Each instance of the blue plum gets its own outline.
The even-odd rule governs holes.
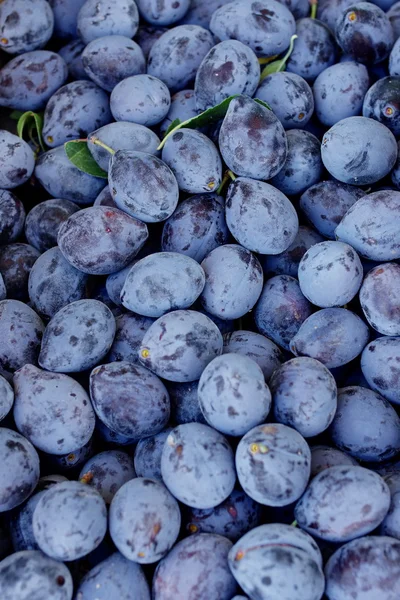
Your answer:
[[[369,386],[374,390],[380,394],[390,402],[397,405],[400,404],[400,339],[397,337],[378,337],[365,347],[361,356],[361,366],[362,372]]]
[[[280,366],[283,361],[283,357],[281,351],[276,344],[263,335],[250,331],[245,331],[238,330],[224,335],[224,344],[223,353],[233,353],[246,356],[252,359],[258,364],[262,371],[265,379],[268,382],[273,372]]]
[[[177,2],[174,0],[164,0],[161,3],[157,0],[135,0],[141,17],[147,22],[153,25],[166,26],[173,25],[183,17],[189,8],[190,4],[190,0],[181,0]]]
[[[48,0],[53,12],[54,20],[54,35],[59,39],[68,41],[78,37],[77,26],[77,19],[79,11],[85,2],[87,0]]]
[[[400,287],[400,266],[396,263],[387,263],[377,266],[368,272],[361,287],[359,296],[361,307],[368,322],[373,328],[383,335],[396,336],[400,335],[400,323],[399,304],[398,300]]]
[[[171,100],[169,90],[162,80],[149,74],[137,74],[126,78],[119,82],[112,90],[110,101],[110,107],[113,117],[118,121],[126,121],[148,126],[152,126],[163,121],[169,110]]]
[[[315,476],[324,470],[334,466],[349,466],[347,465],[357,466],[357,461],[349,455],[342,451],[332,447],[321,445],[314,446],[311,446],[311,477]]]
[[[54,27],[54,17],[53,12],[49,4],[46,0],[7,0],[2,8],[0,18],[0,49],[11,54],[20,54],[38,49],[44,47],[50,39],[52,35]]]
[[[0,465],[0,513],[11,510],[24,502],[33,492],[39,480],[39,457],[34,447],[27,439],[17,432],[4,427],[0,427],[0,448],[2,459]]]
[[[108,357],[109,362],[120,361],[127,361],[133,363],[139,363],[138,351],[145,333],[154,321],[154,319],[145,317],[129,312],[116,317],[116,332]]]
[[[0,129],[0,187],[6,190],[15,188],[27,182],[31,176],[33,172],[35,164],[35,160],[33,152],[29,145],[22,139],[6,130]]]
[[[336,62],[337,50],[334,37],[329,29],[325,24],[318,20],[307,17],[300,19],[296,22],[296,31],[297,39],[295,40],[294,49],[286,65],[287,72],[295,73],[311,83],[323,71]]]
[[[385,518],[382,522],[379,531],[381,535],[387,536],[391,536],[400,540],[400,515],[399,511],[400,507],[400,472],[395,472],[390,475],[384,476],[384,479],[389,488],[391,496],[391,502],[389,510]]]
[[[70,216],[80,209],[77,205],[67,200],[57,199],[51,199],[38,203],[28,214],[25,223],[25,235],[29,244],[41,252],[43,252],[57,245],[57,237],[58,231],[62,223]]]
[[[171,104],[167,115],[160,125],[160,132],[163,136],[172,123],[174,121],[178,119],[181,123],[193,117],[197,116],[198,112],[196,108],[194,90],[187,89],[185,90],[180,90],[171,96]]]
[[[87,485],[96,489],[101,495],[107,504],[109,504],[120,487],[128,481],[135,477],[135,471],[132,458],[125,452],[118,450],[108,450],[95,455],[83,466],[78,479]]]
[[[14,401],[14,391],[9,382],[2,376],[0,376],[0,422],[4,419],[10,411],[13,405]]]
[[[139,15],[136,3],[132,0],[86,0],[78,13],[77,22],[77,30],[78,34],[86,44],[95,39],[108,35],[122,35],[129,38],[133,38],[138,28],[139,20]]]
[[[2,245],[17,241],[23,230],[25,219],[25,211],[23,203],[11,192],[7,190],[0,190],[0,244]]]
[[[397,136],[400,134],[400,111],[398,107],[400,98],[400,77],[388,76],[376,81],[365,95],[363,106],[363,116],[377,120],[385,125]]]
[[[64,46],[57,53],[63,58],[67,65],[69,77],[74,80],[80,80],[89,79],[83,67],[82,57],[82,53],[86,45],[79,39],[75,39]]]
[[[262,257],[261,261],[265,275],[287,275],[296,278],[298,275],[298,268],[301,259],[308,249],[315,244],[323,241],[322,236],[311,228],[300,224],[296,237],[290,246],[284,251],[276,255],[269,255]]]
[[[200,407],[198,396],[198,381],[186,383],[178,383],[168,382],[167,388],[170,396],[171,406],[171,421],[176,424],[179,424],[195,422],[206,424],[206,421]]]
[[[138,477],[148,478],[162,482],[163,481],[161,473],[161,458],[165,442],[173,428],[171,427],[167,427],[155,435],[140,439],[135,448],[134,455],[134,464],[136,473]]]
[[[28,283],[30,270],[40,255],[40,252],[34,247],[24,243],[14,243],[0,247],[0,270],[8,298],[26,301],[28,297]]]
[[[236,475],[233,452],[225,437],[214,429],[206,425],[198,423],[188,423],[179,425],[170,432],[164,445],[161,461],[161,472],[164,483],[177,500],[193,508],[206,509],[215,507],[225,500],[232,493],[236,479]]]

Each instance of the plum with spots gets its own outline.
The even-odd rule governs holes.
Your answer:
[[[120,361],[127,361],[133,363],[139,363],[138,351],[143,338],[146,332],[155,320],[153,319],[129,312],[116,317],[116,332],[108,357],[109,362]]]
[[[283,252],[293,243],[298,230],[298,219],[295,209],[284,193],[267,183],[246,177],[238,177],[228,188],[225,211],[227,224],[232,234],[239,243],[249,250],[262,254],[274,255]]]
[[[191,534],[198,533],[208,533],[221,535],[229,539],[234,542],[246,533],[258,525],[261,517],[261,507],[253,500],[242,491],[234,490],[222,504],[210,509],[205,509],[187,508],[183,514],[183,520],[185,524],[186,531]]]
[[[274,416],[276,421],[292,427],[305,437],[312,437],[318,435],[327,429],[334,418],[337,406],[337,389],[335,379],[328,369],[317,360],[307,357],[290,359],[276,370],[269,382],[274,408]]]
[[[369,2],[358,2],[346,7],[341,13],[336,22],[335,29],[336,39],[345,54],[349,54],[355,61],[365,64],[373,64],[381,62],[388,57],[394,42],[394,34],[389,19],[382,9]]]
[[[148,74],[158,78],[165,83],[172,92],[179,91],[186,88],[195,78],[198,69],[204,57],[214,45],[214,38],[208,30],[196,25],[179,25],[168,30],[154,43],[149,53],[147,70]]]
[[[287,156],[288,144],[284,128],[279,120],[272,111],[246,96],[238,96],[231,101],[221,126],[219,134],[219,146],[221,154],[229,169],[239,176],[263,180],[270,179],[279,173],[284,166]]]
[[[377,266],[368,272],[361,287],[359,297],[362,310],[369,324],[381,334],[389,336],[396,336],[400,335],[400,311],[398,302],[400,286],[400,266],[396,263],[386,263]]]
[[[304,439],[296,430],[279,423],[259,425],[250,430],[240,441],[236,451],[236,468],[239,481],[244,491],[254,500],[264,505],[277,507],[286,506],[297,500],[303,493],[306,488],[310,475],[311,453],[308,445]]]
[[[98,300],[86,299],[73,302],[62,308],[53,316],[46,328],[43,338],[39,359],[40,366],[49,371],[66,373],[83,371],[94,367],[109,352],[115,333],[115,320],[109,308]]]
[[[242,317],[254,307],[261,293],[263,282],[262,268],[257,258],[248,250],[237,244],[226,244],[218,247],[208,254],[201,264],[206,276],[206,283],[201,297],[201,303],[206,310],[217,317],[228,320]]]
[[[71,40],[78,37],[77,26],[77,19],[79,11],[85,2],[85,0],[48,0],[53,12],[54,18],[54,35],[60,40]]]
[[[0,513],[11,510],[24,502],[33,492],[39,480],[40,467],[38,454],[33,446],[27,439],[17,432],[7,428],[0,427],[0,449],[2,459],[0,465]]]
[[[388,511],[390,503],[390,494],[389,489],[383,478],[373,471],[357,466],[334,466],[324,470],[314,477],[302,497],[296,505],[295,510],[295,517],[300,527],[316,537],[324,540],[343,543],[370,533],[382,522]]]
[[[196,423],[180,424],[171,431],[164,445],[161,461],[161,472],[164,483],[175,498],[184,504],[193,508],[204,509],[212,508],[222,503],[232,493],[236,479],[236,475],[233,452],[225,437],[220,433],[207,425]]]
[[[397,539],[387,536],[366,536],[352,541],[340,547],[330,558],[325,568],[326,584],[326,593],[328,600],[346,600],[350,597],[360,600],[374,600],[378,597],[382,600],[396,600],[400,593],[399,575],[400,543]]]
[[[353,204],[345,214],[335,230],[336,239],[349,244],[365,258],[375,261],[387,261],[400,258],[400,233],[398,225],[400,218],[400,192],[389,189],[371,193],[359,198],[357,202]]]
[[[374,183],[386,176],[392,169],[396,161],[398,150],[395,138],[391,131],[384,125],[375,120],[364,117],[355,116],[343,119],[334,125],[323,137],[321,153],[323,164],[333,177],[341,182],[356,185],[364,185]]]
[[[2,600],[29,600],[35,597],[50,598],[54,600],[71,600],[73,593],[73,581],[69,570],[65,565],[45,555],[41,552],[27,550],[12,554],[0,562],[0,593]]]
[[[313,93],[308,83],[301,76],[294,73],[284,72],[276,72],[270,74],[262,80],[254,95],[257,98],[267,103],[281,122],[285,129],[303,128],[309,121],[314,111],[314,100]]]
[[[204,28],[209,29],[210,20],[214,12],[223,5],[233,0],[208,0],[206,4],[203,0],[191,0],[189,9],[182,20],[182,23],[187,24],[198,25]]]
[[[369,386],[374,390],[380,394],[390,402],[397,405],[400,404],[400,337],[378,337],[366,346],[361,356],[361,366],[362,372]]]
[[[108,184],[98,195],[95,200],[93,204],[93,206],[109,206],[114,208],[118,208],[117,207],[113,199]]]
[[[119,450],[110,450],[101,452],[90,459],[83,467],[79,476],[79,480],[98,491],[101,495],[107,504],[110,504],[116,492],[127,482],[135,477],[135,472],[132,459],[127,453]]]
[[[157,0],[136,0],[140,16],[148,23],[157,26],[169,26],[174,24],[183,17],[189,8],[190,4],[190,0],[164,0],[160,2]]]
[[[30,272],[34,264],[40,255],[39,251],[31,245],[23,243],[14,243],[0,247],[0,270],[6,290],[8,298],[24,301],[28,300],[28,281]]]
[[[162,483],[153,479],[138,477],[124,484],[115,495],[110,505],[110,535],[115,545],[125,558],[141,564],[148,564],[157,562],[163,558],[173,546],[179,534],[181,522],[181,516],[178,503]]]
[[[19,238],[24,228],[25,216],[25,211],[23,203],[11,192],[7,190],[0,190],[0,245],[2,245],[14,242]]]
[[[398,39],[397,39],[391,51],[389,58],[389,72],[391,76],[400,76],[400,43]]]
[[[329,29],[325,24],[318,20],[306,17],[301,19],[296,22],[296,33],[298,37],[295,41],[293,50],[286,65],[287,72],[294,73],[302,77],[309,83],[313,82],[319,74],[336,62],[337,50],[334,37]]]
[[[287,275],[297,279],[299,264],[303,256],[310,247],[318,243],[323,241],[322,236],[314,230],[309,227],[304,225],[300,225],[296,237],[290,246],[284,251],[276,255],[267,255],[262,257],[261,261],[265,275]]]
[[[259,365],[252,359],[247,356],[231,353],[226,353],[212,360],[204,370],[199,380],[198,393],[199,404],[207,423],[222,433],[232,436],[242,436],[258,424],[265,422],[271,406],[271,394]]]
[[[400,511],[399,513],[400,505],[400,472],[395,472],[391,474],[384,476],[384,479],[389,488],[391,497],[391,502],[389,510],[385,518],[382,522],[379,531],[382,536],[391,536],[400,540]]]
[[[296,335],[304,321],[311,315],[311,305],[302,293],[298,282],[295,278],[285,275],[278,275],[266,281],[259,299],[255,307],[254,314],[254,318],[256,326],[259,332],[272,340],[284,349],[289,350],[289,345],[293,337]]]
[[[347,212],[359,199],[365,195],[365,192],[360,188],[334,180],[329,180],[317,183],[312,186],[301,195],[299,203],[301,209],[307,218],[320,234],[327,238],[335,240],[335,230]],[[358,252],[360,247],[354,246],[353,241],[351,243]]]
[[[151,154],[157,154],[157,148],[160,143],[158,136],[150,129],[142,125],[125,121],[117,121],[106,125],[88,135],[88,148],[94,159],[103,170],[108,172],[111,157],[110,152],[94,142],[99,141],[108,146],[116,152],[119,150],[125,150]]]
[[[149,54],[151,49],[154,44],[168,29],[167,27],[154,27],[144,24],[140,25],[135,36],[135,41],[138,43],[142,50],[146,60],[147,60]]]
[[[182,201],[168,220],[164,224],[161,241],[161,249],[165,252],[177,252],[200,262],[213,250],[219,246],[227,243],[229,239],[229,231],[226,224],[223,198],[213,194],[203,194],[194,196]]]
[[[129,38],[133,38],[138,29],[139,19],[138,9],[134,0],[86,0],[79,12],[77,18],[77,32],[79,37],[87,44],[95,39],[110,35],[121,35]]]
[[[128,274],[133,266],[138,260],[134,260],[128,266],[121,270],[111,274],[107,278],[105,284],[107,294],[112,303],[119,307],[123,307],[121,300],[121,293]]]
[[[112,197],[117,207],[131,216],[148,223],[164,221],[172,215],[178,203],[179,191],[177,179],[168,165],[164,162],[151,154],[137,151],[119,150],[112,156],[109,167],[109,184]]]
[[[95,425],[95,415],[88,396],[83,387],[72,378],[62,374],[46,372],[32,365],[27,364],[15,373],[13,381],[15,392],[15,398],[13,414],[17,429],[37,448],[51,454],[60,455],[72,452],[75,448],[84,446],[90,439],[93,433]]]
[[[154,374],[141,366],[121,361],[99,366],[90,373],[90,394],[93,406],[98,417],[111,429],[117,433],[133,439],[138,439],[158,433],[165,427],[169,419],[170,411],[170,405],[168,393],[162,381]]]
[[[357,461],[349,455],[342,451],[332,447],[323,445],[311,446],[311,477],[315,476],[324,470],[334,466],[357,466]]]
[[[57,245],[57,235],[62,223],[70,216],[79,210],[78,206],[69,200],[57,199],[51,199],[38,203],[28,214],[25,223],[25,235],[29,244],[41,252],[43,252]]]
[[[323,171],[323,167],[321,159],[321,145],[319,140],[311,133],[304,130],[292,129],[286,132],[287,137],[288,149],[286,160],[281,170],[271,180],[271,184],[286,195],[291,196],[300,194],[314,184],[320,181]]]
[[[250,331],[237,330],[224,335],[224,344],[223,353],[233,353],[249,357],[257,363],[262,371],[266,382],[271,378],[273,372],[279,367],[283,361],[283,356],[279,347],[266,337],[260,334]]]
[[[63,46],[57,53],[63,58],[67,65],[69,77],[74,80],[82,80],[89,79],[83,67],[82,57],[82,53],[86,45],[80,39],[76,39]]]
[[[31,176],[33,172],[35,164],[35,160],[33,152],[28,144],[22,139],[6,130],[0,129],[0,188],[7,189],[13,189],[27,182]]]
[[[364,98],[369,86],[369,77],[367,69],[364,65],[356,62],[348,61],[333,65],[322,71],[314,82],[313,91],[315,103],[315,112],[320,122],[325,125],[330,127],[342,119],[353,116],[360,115],[362,111]],[[364,117],[371,117],[371,114],[367,114],[363,111]]]
[[[11,59],[0,71],[0,105],[20,111],[30,110],[34,111],[43,109],[49,99],[66,81],[68,74],[67,64],[61,56],[53,52],[45,50],[36,50]]]
[[[97,206],[81,210],[67,219],[59,229],[58,238],[58,244],[63,255],[70,264],[82,272],[95,275],[108,274],[121,270],[131,262],[145,242],[148,236],[147,225],[117,209],[111,207]]]
[[[205,315],[199,312],[191,310],[175,310],[157,319],[144,334],[138,353],[140,362],[159,376],[169,381],[182,382],[189,382],[197,380],[209,362],[214,358],[222,353],[223,339],[218,327]]]
[[[198,112],[196,108],[195,99],[195,92],[191,89],[184,90],[180,90],[171,96],[171,104],[167,115],[160,125],[160,133],[164,135],[173,122],[178,119],[181,122],[183,122],[197,116]]]
[[[399,2],[394,2],[391,6],[387,11],[387,15],[392,26],[394,34],[394,39],[397,40],[400,36],[400,7]]]
[[[299,282],[302,293],[315,305],[324,308],[345,305],[355,297],[362,283],[363,277],[363,268],[359,257],[352,247],[346,243],[335,241],[326,241],[314,245],[305,253],[300,262],[298,273]]]
[[[318,19],[327,25],[332,32],[335,33],[335,28],[336,22],[338,18],[345,9],[350,5],[354,3],[353,0],[319,0],[318,5],[317,11],[317,15]]]
[[[82,483],[73,481],[67,481],[55,485],[48,489],[41,498],[34,512],[33,519],[33,531],[40,549],[52,558],[61,561],[71,561],[83,557],[96,548],[102,541],[107,529],[107,510],[104,500],[96,490]]]
[[[289,46],[291,36],[295,33],[296,27],[294,17],[288,8],[275,0],[263,0],[247,2],[237,0],[223,5],[213,13],[210,23],[210,30],[219,40],[236,39],[250,48],[259,56],[272,56],[283,53]]]
[[[9,382],[2,376],[0,376],[0,421],[2,421],[8,414],[10,412],[14,402],[14,391]]]
[[[253,96],[259,83],[260,75],[260,66],[256,56],[252,49],[236,39],[228,39],[217,44],[206,54],[197,71],[195,83],[195,94],[196,106],[199,111],[203,111],[216,105],[234,94],[243,94]]]
[[[36,163],[35,172],[35,177],[47,192],[54,198],[60,198],[72,201],[79,205],[87,205],[92,204],[100,192],[106,186],[106,181],[101,178],[95,177],[84,172],[77,168],[68,158],[65,152],[63,144],[40,155]]]
[[[65,85],[58,89],[51,97],[48,102],[44,113],[43,136],[46,143],[50,148],[54,148],[68,141],[79,138],[85,138],[89,132],[107,124],[112,120],[109,105],[109,100],[107,94],[93,82],[79,80]],[[84,109],[90,105],[90,111]]]
[[[305,600],[320,600],[324,590],[324,580],[321,553],[312,538],[300,530],[283,524],[274,523],[257,527],[238,540],[229,553],[229,565],[232,573],[240,585],[251,598],[279,598]]]
[[[134,455],[134,464],[136,473],[138,477],[143,477],[153,479],[161,482],[163,481],[161,473],[161,458],[165,442],[169,434],[172,430],[172,427],[167,427],[155,435],[154,435],[140,439],[135,448]]]
[[[12,373],[27,364],[37,364],[41,341],[44,330],[44,326],[38,315],[26,304],[17,300],[4,300],[0,302],[0,337],[2,341],[0,353],[0,374],[9,380]]]
[[[123,305],[131,311],[149,317],[159,317],[172,310],[189,308],[197,299],[203,290],[205,283],[205,275],[203,270],[194,259],[177,253],[163,252],[150,255],[142,259],[132,266],[127,276],[121,292],[121,300]]]
[[[400,99],[400,77],[389,76],[381,78],[369,89],[365,96],[363,104],[363,116],[374,119],[382,123],[392,131],[397,137],[400,133],[400,111],[399,107]]]
[[[350,362],[360,354],[368,342],[369,338],[369,331],[367,326],[361,318],[353,312],[343,308],[327,308],[318,311],[310,316],[303,322],[290,343],[290,350],[297,356],[309,356],[318,360],[330,369],[342,366]]]
[[[86,46],[82,53],[82,61],[85,72],[90,79],[101,88],[109,92],[113,90],[118,83],[128,77],[145,73],[146,65],[143,53],[139,45],[128,37],[117,35],[111,35],[95,39]]]
[[[183,128],[168,137],[162,152],[162,159],[170,168],[174,174],[177,180],[179,188],[182,192],[186,192],[190,194],[201,194],[205,192],[210,192],[217,191],[221,183],[222,177],[222,164],[220,155],[216,147],[210,139],[200,132],[195,130]]]
[[[341,450],[346,452],[355,458],[367,462],[379,462],[390,459],[397,455],[400,450],[400,419],[391,404],[376,392],[360,386],[350,386],[339,389],[337,411],[331,426],[330,431],[334,444]]]
[[[181,540],[158,565],[153,578],[153,600],[173,600],[178,597],[185,598],[207,598],[207,600],[230,600],[237,590],[237,584],[229,569],[228,562],[228,554],[232,546],[232,542],[226,538],[216,534],[201,533]]]
[[[171,99],[169,90],[162,80],[149,74],[138,74],[126,78],[119,82],[112,90],[110,101],[110,107],[113,117],[118,121],[126,121],[136,123],[145,126],[152,126],[158,124],[165,118],[169,111]]]
[[[8,0],[3,4],[0,16],[0,49],[10,54],[21,54],[44,47],[50,39],[52,35],[54,27],[54,17],[53,12],[48,2],[44,0]]]
[[[99,563],[90,570],[80,581],[76,596],[76,600],[93,600],[96,596],[102,600],[131,600],[133,589],[135,594],[135,600],[150,600],[150,594],[149,587],[144,574],[139,564],[133,562],[122,556],[119,552],[115,552],[109,557]]]
[[[56,312],[72,302],[86,298],[88,291],[88,276],[75,268],[68,263],[57,246],[42,253],[35,262],[29,274],[28,286],[29,298],[33,308],[41,315],[45,317],[50,318],[54,316]]]

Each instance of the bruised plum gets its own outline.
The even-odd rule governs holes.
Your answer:
[[[178,503],[161,482],[147,478],[138,477],[124,484],[115,495],[110,505],[110,535],[118,550],[128,559],[141,564],[155,563],[163,558],[174,544],[180,531],[181,517]]]
[[[34,264],[40,255],[40,252],[32,246],[24,243],[15,243],[0,247],[0,270],[6,289],[8,298],[24,301],[28,300],[28,281],[30,272]]]
[[[387,485],[377,473],[359,466],[334,466],[324,470],[314,477],[302,497],[296,505],[295,510],[295,517],[299,526],[314,536],[329,541],[342,543],[367,534],[372,531],[382,522],[388,511],[390,503],[390,493]]]
[[[82,386],[70,377],[57,373],[50,373],[28,364],[15,373],[13,382],[15,391],[14,418],[18,430],[37,448],[47,453],[59,455],[65,454],[85,445],[91,438],[95,425],[95,415],[88,396]]]
[[[143,338],[138,352],[140,362],[159,376],[170,381],[183,382],[188,382],[197,380],[209,362],[214,358],[222,353],[223,339],[218,327],[205,315],[199,312],[190,310],[177,310],[166,314],[155,321],[146,332]]]
[[[213,508],[225,500],[231,493],[235,485],[236,477],[233,452],[224,436],[209,426],[198,423],[186,423],[178,426],[171,431],[164,445],[161,461],[161,472],[164,483],[177,500],[194,508],[204,509]]]
[[[306,488],[310,475],[311,453],[308,445],[302,436],[295,430],[285,425],[273,423],[259,425],[250,430],[240,441],[236,451],[236,467],[239,481],[244,491],[252,498],[261,504],[269,506],[286,506],[299,498]]]
[[[337,412],[331,426],[330,431],[333,441],[337,447],[359,460],[370,462],[378,462],[392,458],[400,452],[400,419],[391,404],[376,392],[360,386],[350,386],[339,389],[338,394],[338,405]]]
[[[359,355],[369,340],[369,331],[367,325],[355,313],[343,308],[326,308],[318,311],[310,316],[303,322],[290,343],[290,350],[297,356],[309,356],[318,360],[330,369],[347,364]]]
[[[59,310],[53,317],[47,326],[43,338],[39,359],[40,366],[49,371],[66,373],[83,371],[93,367],[106,355],[110,348],[115,334],[115,320],[109,308],[100,301],[91,299],[73,302]]]
[[[328,600],[347,600],[351,597],[357,600],[397,600],[400,593],[400,542],[396,539],[386,536],[369,536],[354,540],[340,547],[331,557],[328,561],[325,569],[326,583],[326,593]]]
[[[399,336],[400,334],[400,308],[399,304],[400,282],[400,265],[393,263],[386,263],[377,266],[367,273],[360,290],[360,303],[365,316],[370,325],[381,334]]]
[[[270,338],[277,344],[288,351],[290,342],[297,333],[302,324],[311,314],[311,305],[302,293],[298,282],[295,278],[284,275],[278,275],[268,280],[265,284],[259,299],[256,305],[254,313],[255,324],[260,333]]]
[[[9,380],[11,373],[27,364],[37,364],[41,341],[44,330],[44,326],[38,315],[25,303],[15,300],[4,300],[0,302],[0,338],[2,342],[0,350],[0,373]]]
[[[161,249],[166,252],[178,252],[200,262],[213,250],[219,246],[228,242],[229,232],[225,221],[223,197],[212,194],[204,194],[190,197],[180,203],[170,218],[165,222],[161,240]]]
[[[81,210],[70,217],[60,228],[58,235],[58,244],[64,256],[72,266],[85,273],[97,275],[104,274],[109,274],[120,270],[129,264],[136,255],[145,242],[148,236],[147,226],[142,222],[117,209],[111,207],[97,206]]]
[[[110,429],[121,435],[137,439],[155,434],[162,430],[168,422],[170,411],[169,397],[165,386],[155,374],[141,366],[121,361],[96,367],[90,374],[90,396],[97,415]]]
[[[204,416],[209,425],[227,435],[236,436],[241,436],[248,432],[251,428],[266,421],[271,405],[271,394],[266,384],[261,369],[255,361],[247,356],[231,353],[226,353],[211,361],[204,370],[200,378],[198,390],[199,403]]]
[[[117,207],[128,214],[147,223],[163,221],[172,215],[178,203],[179,195],[178,183],[173,173],[166,163],[151,154],[135,151],[119,150],[111,158],[109,170],[109,185],[112,196]]]
[[[260,66],[253,50],[239,41],[231,39],[220,42],[213,47],[204,58],[197,71],[195,83],[195,93],[196,107],[200,112],[213,107],[234,94],[245,94],[253,97],[259,83],[260,75]]]
[[[283,168],[287,155],[288,145],[285,131],[281,123],[273,112],[250,98],[242,95],[233,99],[230,103],[219,133],[219,147],[223,158],[228,167],[237,175],[257,179],[271,179]]]
[[[263,281],[263,275],[261,266],[257,258],[248,249],[236,244],[226,244],[212,250],[201,264],[206,276],[206,281],[204,289],[200,298],[203,306],[208,312],[219,318],[228,320],[242,317],[254,307],[261,293]]]
[[[248,177],[239,177],[229,186],[226,199],[226,221],[230,231],[236,240],[247,249],[261,254],[276,255],[286,250],[293,242],[298,231],[298,219],[295,209],[284,193],[269,184],[262,181],[257,181]]]

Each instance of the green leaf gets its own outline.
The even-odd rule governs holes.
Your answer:
[[[39,147],[39,145],[43,152],[45,149],[43,142],[42,136],[43,124],[43,115],[29,111],[22,114],[18,120],[17,127],[17,132],[19,137],[23,139],[24,130],[28,127],[28,134],[31,140]],[[36,133],[37,143],[34,135],[34,131]]]
[[[272,110],[270,106],[264,101],[258,98],[253,98],[253,100],[257,103],[261,105],[269,110]]]
[[[176,118],[178,119],[173,120],[167,129],[164,134],[164,138],[174,129],[181,123],[180,119]]]
[[[290,44],[288,50],[284,56],[280,59],[272,62],[268,64],[263,70],[260,77],[260,83],[269,75],[273,73],[280,72],[285,70],[287,61],[292,53],[294,46],[294,42],[296,38],[297,40],[298,35],[294,35],[291,37]]]
[[[88,148],[86,140],[75,140],[64,143],[64,147],[65,151],[68,158],[79,170],[96,177],[108,179],[108,174],[100,168],[92,156]]]
[[[9,116],[11,119],[16,120],[18,121],[20,118],[24,113],[21,111],[15,110],[11,112]]]
[[[176,126],[172,127],[173,123],[169,127],[165,136],[157,150],[161,150],[172,133],[184,127],[194,129],[203,127],[214,123],[225,117],[231,101],[239,96],[238,93],[227,98],[217,105],[186,121],[178,123]],[[271,108],[264,102],[258,99],[253,99],[258,103],[269,109]]]

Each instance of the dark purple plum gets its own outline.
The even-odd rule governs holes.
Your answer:
[[[132,458],[125,452],[118,450],[108,450],[95,455],[83,466],[79,476],[79,480],[87,485],[96,489],[101,495],[107,504],[110,504],[115,494],[121,486],[136,476]]]
[[[309,227],[300,224],[296,237],[290,246],[284,251],[276,255],[269,255],[262,257],[261,261],[265,275],[286,275],[297,278],[299,264],[301,259],[308,249],[315,244],[324,241],[321,235]]]
[[[365,96],[363,106],[363,116],[377,120],[385,125],[397,136],[400,134],[400,77],[392,76],[388,76],[380,79],[369,89]]]
[[[283,356],[278,346],[265,336],[251,331],[236,330],[235,332],[224,334],[224,344],[223,353],[233,353],[246,356],[252,359],[258,364],[262,371],[265,379],[268,382],[275,369],[279,368],[283,360]]]
[[[25,223],[25,235],[29,244],[41,252],[43,252],[57,245],[57,237],[59,229],[64,221],[80,209],[77,205],[67,200],[57,199],[50,199],[37,204],[28,214]]]
[[[0,271],[5,285],[8,298],[18,300],[25,301],[29,298],[28,291],[28,281],[30,272],[34,264],[40,255],[40,251],[28,244],[22,243],[14,243],[0,247]]]
[[[294,44],[294,49],[286,65],[287,72],[295,73],[311,83],[323,71],[336,62],[337,49],[334,37],[329,29],[325,24],[318,20],[306,17],[299,19],[296,23],[296,30],[297,38]]]
[[[18,239],[22,232],[24,227],[25,217],[25,210],[22,202],[11,192],[7,190],[0,190],[0,244],[2,245],[14,242]]]
[[[167,388],[169,393],[171,404],[171,421],[177,425],[185,423],[197,422],[207,424],[200,407],[198,396],[198,381],[194,381],[187,383],[180,383],[168,382]]]
[[[127,361],[133,363],[139,363],[139,359],[138,352],[145,333],[155,320],[153,319],[129,312],[116,317],[116,332],[108,357],[109,362],[120,361]]]
[[[311,478],[317,475],[322,471],[334,466],[357,466],[357,461],[349,455],[342,451],[332,447],[321,445],[311,446]]]
[[[140,439],[135,448],[134,455],[134,464],[136,473],[138,477],[143,477],[153,479],[161,482],[163,481],[161,473],[161,461],[162,453],[166,439],[172,430],[172,427],[167,427],[160,432],[154,435]]]
[[[362,372],[369,386],[374,390],[380,394],[390,402],[397,405],[400,404],[400,337],[378,337],[366,346],[361,356],[361,366]]]

